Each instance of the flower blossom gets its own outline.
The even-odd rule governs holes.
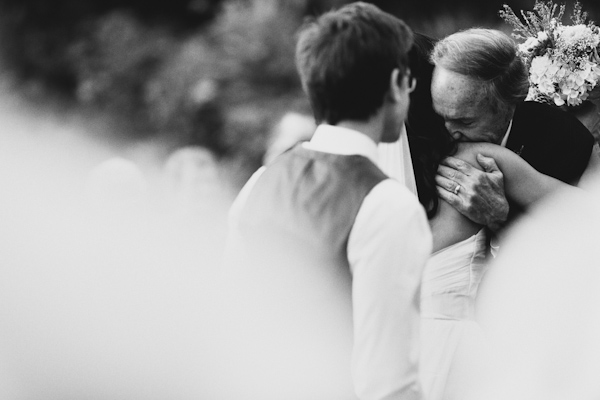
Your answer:
[[[580,25],[567,26],[563,26],[558,29],[558,42],[560,47],[568,48],[569,47],[577,47],[584,43],[588,42],[594,47],[598,45],[598,38],[589,27],[585,25],[579,24]]]
[[[529,37],[526,41],[518,46],[518,48],[519,52],[527,54],[532,52],[539,44],[540,42],[537,38],[533,37]]]
[[[509,7],[510,13],[504,13],[504,18],[516,27],[519,34],[514,36],[526,39],[518,47],[518,53],[529,69],[529,90],[526,100],[538,101],[563,106],[577,106],[587,99],[591,91],[600,89],[600,29],[591,23],[586,24],[580,8],[574,8],[579,13],[572,19],[575,25],[563,25],[561,21],[562,11],[555,17],[555,8],[550,1],[536,0],[535,13],[522,13],[526,23],[521,23]]]

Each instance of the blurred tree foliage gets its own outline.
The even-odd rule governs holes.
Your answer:
[[[334,5],[335,1],[289,0],[196,0],[130,1],[82,0],[0,0],[0,48],[4,68],[31,98],[56,101],[58,97],[73,106],[100,112],[119,121],[121,129],[112,135],[133,140],[159,137],[176,147],[186,145],[203,145],[238,164],[241,170],[250,172],[260,165],[271,126],[290,108],[309,112],[296,75],[293,57],[294,33],[306,14],[319,12]]]
[[[132,140],[158,138],[176,147],[193,144],[206,146],[237,167],[239,183],[260,164],[272,128],[287,111],[310,113],[307,102],[301,91],[294,64],[294,34],[307,15],[314,15],[349,1],[339,0],[0,0],[0,49],[3,71],[31,97],[39,100],[60,98],[71,107],[99,112],[120,122],[120,129],[112,135]],[[500,27],[502,23],[497,14],[504,1],[452,0],[423,0],[415,1],[380,0],[371,2],[404,19],[417,30],[437,37],[472,25]],[[515,0],[506,2],[514,9],[531,9],[534,0]],[[584,7],[594,19],[598,8],[584,2]]]

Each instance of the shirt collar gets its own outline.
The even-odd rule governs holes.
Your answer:
[[[347,128],[324,124],[320,124],[309,142],[304,143],[304,147],[312,150],[341,155],[360,155],[370,159],[373,163],[377,163],[378,157],[377,145],[371,138],[360,132]]]
[[[509,125],[502,141],[501,144],[502,147],[506,147],[509,135],[510,134],[513,122],[513,119],[511,119]]]

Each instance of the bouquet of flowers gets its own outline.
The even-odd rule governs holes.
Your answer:
[[[591,22],[587,22],[587,13],[583,12],[579,2],[575,3],[571,17],[572,25],[563,25],[561,21],[565,11],[565,5],[558,6],[549,1],[536,0],[533,11],[521,12],[523,22],[506,3],[498,14],[514,28],[513,37],[524,40],[518,47],[518,53],[524,60],[528,68],[530,86],[527,99],[562,106],[578,106],[589,97],[590,93],[600,83],[600,58],[598,53],[600,44],[600,29]]]

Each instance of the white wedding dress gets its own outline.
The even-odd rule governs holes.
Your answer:
[[[426,400],[436,400],[465,399],[471,397],[469,393],[473,392],[484,377],[486,344],[482,330],[475,320],[475,301],[479,285],[485,271],[486,241],[485,231],[481,229],[478,233],[465,240],[438,251],[429,260],[424,271],[421,292],[421,348],[420,371],[421,381]]]
[[[479,386],[486,378],[486,369],[489,360],[483,332],[475,320],[475,299],[486,265],[487,242],[484,229],[460,242],[438,251],[431,256],[424,270],[421,291],[421,322],[420,377],[425,399],[430,400],[476,399]],[[379,143],[378,147],[379,153],[378,165],[386,174],[402,183],[417,196],[417,191],[409,146],[405,130],[403,130],[398,141],[390,144]]]

